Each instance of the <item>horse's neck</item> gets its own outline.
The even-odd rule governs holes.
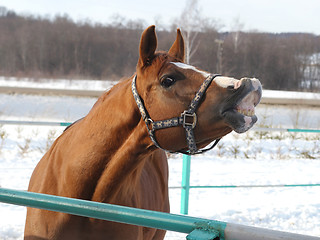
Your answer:
[[[142,121],[137,107],[134,101],[133,95],[131,91],[131,84],[129,80],[117,84],[111,90],[100,97],[87,116],[83,119],[81,127],[85,127],[86,134],[90,136],[90,139],[86,139],[89,144],[92,143],[95,145],[97,151],[101,151],[111,157],[118,149],[122,147],[128,139],[130,135],[144,135],[140,137],[147,137],[147,133],[145,130],[145,126],[138,124]],[[141,127],[144,131],[138,131]]]
[[[139,181],[134,177],[142,171],[143,166],[146,155],[150,154],[154,148],[149,138],[143,121],[142,121],[131,92],[131,86],[130,82],[124,82],[114,88],[99,100],[92,110],[84,120],[88,122],[92,126],[89,133],[98,136],[94,147],[98,148],[95,151],[105,162],[103,171],[97,183],[95,191],[92,200],[109,202],[108,196],[115,196],[119,190],[119,186],[128,184],[133,185],[135,181]],[[96,142],[99,141],[100,145]]]

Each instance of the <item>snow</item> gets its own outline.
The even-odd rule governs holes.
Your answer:
[[[218,186],[233,185],[270,185],[293,184],[320,184],[320,170],[320,137],[319,133],[300,133],[296,134],[276,132],[268,133],[251,131],[240,135],[233,133],[223,138],[215,149],[207,153],[192,157],[191,170],[191,185],[195,186],[212,185]],[[258,188],[241,187],[233,188],[190,189],[189,215],[194,216],[247,225],[316,236],[320,237],[320,187],[264,187]],[[0,129],[0,187],[25,190],[34,167],[42,156],[48,146],[65,129],[62,127],[42,126],[2,125]],[[84,116],[90,109],[97,99],[85,97],[14,95],[0,94],[0,119],[21,120],[54,121],[74,121]],[[320,109],[316,108],[261,105],[256,110],[259,120],[257,124],[261,126],[313,128],[320,129]],[[22,207],[0,203],[0,240],[23,239],[23,232],[26,209]],[[182,167],[182,155],[169,155],[170,178],[169,187],[177,187],[181,185]],[[111,82],[104,82],[92,83],[88,81],[71,82],[67,80],[60,80],[58,84],[54,83],[54,88],[80,88],[100,90],[113,86]],[[171,213],[180,213],[180,188],[170,188]],[[185,239],[185,234],[169,232],[165,239]],[[0,78],[0,85],[17,84],[15,79]],[[35,85],[39,87],[53,87],[53,82],[49,83],[38,81]],[[30,80],[22,80],[30,87]]]
[[[84,89],[89,90],[101,90],[108,89],[117,83],[117,81],[88,80],[77,80],[55,79],[42,79],[22,78],[18,79],[13,77],[0,77],[0,86],[17,87],[15,86],[24,87],[38,88],[61,89],[75,89],[80,90]],[[301,99],[318,99],[320,102],[320,93],[308,92],[285,91],[265,90],[263,92],[263,96],[269,98],[277,97],[278,98],[290,99],[294,98]]]
[[[0,86],[16,87],[17,86],[21,87],[42,88],[65,89],[75,89],[98,90],[102,90],[107,89],[117,83],[116,81],[89,80],[78,80],[56,79],[44,79],[22,78],[18,79],[14,77],[0,77]]]
[[[264,90],[263,92],[263,96],[269,98],[275,97],[276,96],[277,98],[290,99],[294,98],[299,99],[316,99],[320,101],[320,93],[308,92],[287,91],[266,90]]]

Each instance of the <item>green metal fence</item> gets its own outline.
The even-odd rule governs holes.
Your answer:
[[[44,194],[0,188],[0,202],[60,212],[86,217],[94,218],[122,223],[130,224],[166,230],[179,232],[188,234],[186,239],[193,240],[214,240],[219,239],[224,240],[251,240],[255,239],[274,240],[280,239],[285,240],[320,240],[320,238],[316,237],[270,230],[234,224],[218,221],[173,214],[159,212],[114,205],[89,201]]]
[[[191,159],[191,156],[183,155],[182,172],[182,182],[181,186],[171,187],[169,188],[181,188],[181,197],[180,214],[188,214],[189,200],[189,195],[190,189],[199,188],[236,188],[245,187],[249,188],[250,187],[254,188],[263,187],[301,187],[320,186],[320,184],[295,184],[289,185],[291,184],[273,185],[238,185],[216,186],[191,186],[190,183]],[[19,125],[28,125],[51,126],[65,126],[63,127],[69,126],[72,122],[60,122],[38,121],[31,121],[9,120],[0,120],[0,124]],[[300,132],[301,133],[320,133],[320,129],[307,129],[285,128],[271,128],[253,127],[253,131],[262,131],[266,132],[275,131],[296,133]]]
[[[213,186],[191,186],[190,183],[191,161],[191,156],[183,155],[182,172],[182,176],[181,187],[170,187],[173,188],[181,188],[181,199],[180,214],[188,214],[189,196],[190,189],[199,188],[244,188],[242,187],[250,188],[273,187],[319,187],[320,184],[290,184],[268,185],[235,185]],[[263,131],[267,132],[272,131],[291,132],[296,133],[300,132],[301,133],[320,133],[320,129],[302,129],[280,128],[264,128],[254,127],[253,130],[256,131]]]
[[[233,239],[237,240],[264,239],[311,239],[320,239],[320,238],[281,232],[264,229],[250,227],[211,220],[151,211],[94,202],[35,193],[0,188],[0,202],[2,202],[31,207],[63,212],[86,217],[91,217],[106,220],[137,225],[154,228],[185,233],[188,233],[187,239]],[[182,186],[177,188],[181,188],[181,214],[188,214],[189,194],[190,189],[195,188],[228,188],[251,187],[297,187],[320,186],[320,184],[303,184],[263,185],[239,185],[217,186],[190,186],[191,157],[187,155],[183,155],[182,178]],[[32,121],[22,121],[0,120],[0,124],[25,125],[70,126],[71,122],[54,122]],[[263,128],[254,128],[255,131],[282,131],[291,132],[320,133],[320,130],[312,129]]]
[[[63,122],[45,121],[30,121],[12,120],[0,120],[0,124],[3,125],[29,125],[46,126],[64,126],[64,127],[68,126],[72,124],[71,122]]]

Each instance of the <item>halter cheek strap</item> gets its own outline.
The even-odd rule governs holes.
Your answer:
[[[205,80],[200,87],[192,101],[188,109],[183,112],[180,116],[165,120],[153,121],[150,117],[137,91],[136,86],[136,80],[137,76],[134,77],[132,83],[132,90],[134,98],[140,111],[142,117],[146,124],[148,131],[149,135],[155,146],[166,151],[169,151],[162,148],[157,141],[155,137],[155,131],[161,129],[179,126],[181,125],[186,131],[186,139],[189,150],[188,151],[180,150],[175,152],[177,152],[190,155],[202,153],[211,149],[216,146],[220,139],[217,139],[212,146],[206,149],[202,149],[198,150],[195,139],[193,130],[196,126],[197,122],[197,118],[196,111],[204,94],[208,88],[214,78],[220,75],[216,75],[210,74]]]

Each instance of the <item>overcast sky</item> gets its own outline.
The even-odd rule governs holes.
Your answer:
[[[219,22],[223,27],[219,30],[224,31],[232,30],[236,19],[244,25],[242,30],[249,31],[254,30],[270,32],[308,32],[320,35],[320,0],[198,0],[199,5],[201,12],[204,17],[211,17]],[[112,17],[118,14],[132,20],[141,19],[145,21],[147,25],[155,24],[156,19],[165,25],[169,25],[175,19],[179,17],[186,4],[186,0],[156,0],[158,1],[146,0],[0,0],[0,5],[20,13],[54,16],[57,14],[68,14],[73,20],[89,19],[93,22],[107,23],[112,21]]]

